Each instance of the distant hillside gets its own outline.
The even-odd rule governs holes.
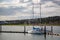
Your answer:
[[[60,16],[55,16],[51,17],[41,18],[31,19],[19,20],[14,20],[4,21],[0,21],[0,24],[25,24],[23,23],[30,24],[56,24],[60,25]]]
[[[60,24],[60,16],[54,16],[52,17],[42,18],[42,23],[51,24]]]

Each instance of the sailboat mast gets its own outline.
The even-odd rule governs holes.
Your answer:
[[[32,14],[32,20],[34,20],[34,4],[32,1],[32,12],[33,16]],[[33,22],[33,28],[34,26],[34,21]]]
[[[34,3],[32,3],[32,10],[33,18],[34,20]]]
[[[41,23],[41,2],[40,4],[40,25]]]
[[[39,21],[40,25],[42,23],[41,20],[41,1],[40,4],[37,0],[37,3],[34,4],[32,1],[32,12],[33,16],[32,16],[34,20],[34,5],[40,5],[40,9],[39,7],[40,10],[40,14],[39,12],[40,16],[39,19],[40,17]]]

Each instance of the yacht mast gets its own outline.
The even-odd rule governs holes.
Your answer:
[[[34,20],[34,3],[32,1],[32,15],[33,13],[32,19]],[[33,22],[33,28],[34,26],[34,21]]]
[[[37,3],[33,3],[32,1],[32,12],[33,16],[32,16],[34,20],[34,5],[39,5],[39,11],[40,9],[39,16],[39,22],[41,25],[41,2],[36,1],[38,2]]]
[[[40,4],[40,25],[42,23],[41,20],[41,1]]]

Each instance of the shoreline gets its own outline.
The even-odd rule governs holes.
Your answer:
[[[34,26],[31,24],[3,24],[8,26],[10,25],[11,26],[17,25],[18,26]],[[60,26],[60,25],[54,24],[42,24],[38,25],[33,25],[36,26]]]

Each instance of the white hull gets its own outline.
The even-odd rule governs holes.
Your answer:
[[[31,30],[29,31],[28,32],[28,33],[33,34],[44,34],[44,31],[39,31]],[[52,31],[46,30],[47,33],[50,32]]]
[[[28,32],[28,33],[33,34],[43,34],[45,32],[37,31],[31,30],[29,31]]]

